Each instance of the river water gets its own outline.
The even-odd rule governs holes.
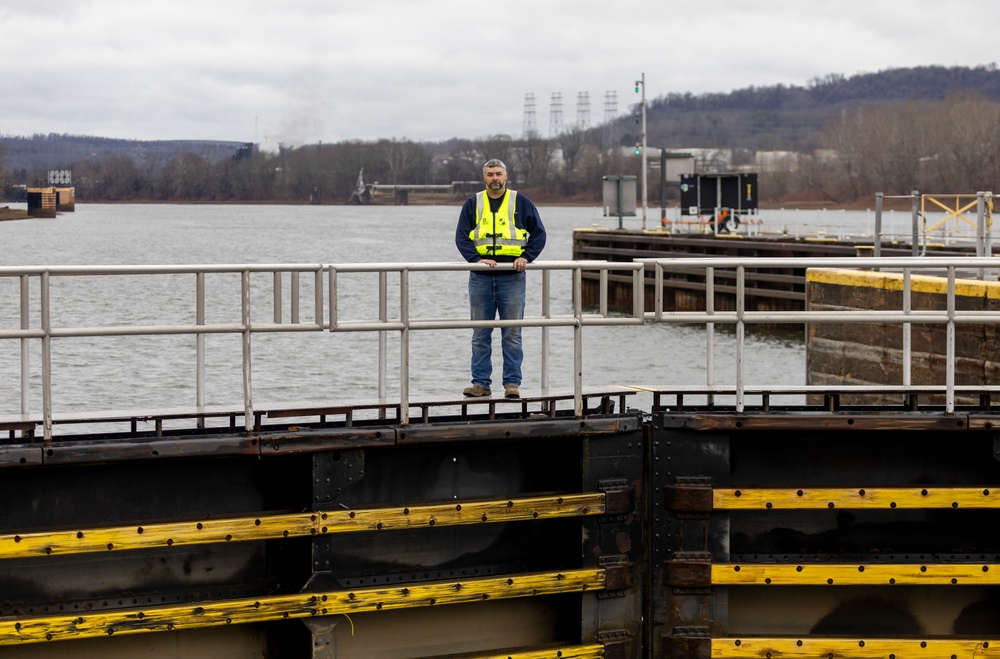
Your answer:
[[[0,222],[0,265],[133,265],[138,264],[458,262],[453,240],[459,206],[110,205],[78,204],[76,211],[55,218]],[[195,405],[194,337],[65,338],[53,341],[53,412]],[[275,402],[372,397],[377,391],[377,343],[375,334],[313,332],[254,336],[253,392],[256,408]],[[706,380],[706,331],[703,327],[651,324],[641,327],[585,328],[583,378],[586,386],[617,384],[704,384]],[[190,275],[174,275],[152,290],[121,276],[53,281],[52,326],[193,322],[194,286]],[[410,397],[456,395],[468,383],[471,329],[410,332]],[[759,333],[749,330],[744,357],[748,384],[800,384],[805,382],[805,349],[800,334]],[[466,272],[411,274],[411,318],[467,317]],[[210,335],[207,339],[206,404],[242,405],[239,335]],[[604,218],[600,208],[540,207],[549,238],[541,260],[570,260],[574,227],[617,226],[617,218]],[[20,341],[0,339],[0,414],[20,413]],[[572,387],[573,334],[569,328],[550,329],[550,387]],[[209,290],[209,320],[239,319],[238,275],[233,281]],[[374,317],[374,275],[342,275],[358,291],[342,314]],[[735,383],[735,348],[731,334],[716,330],[715,384]],[[524,388],[540,387],[541,329],[525,328]],[[19,329],[17,279],[0,278],[0,330]],[[571,314],[569,273],[552,274],[553,314]],[[31,412],[40,413],[39,341],[32,341]],[[529,271],[527,315],[540,314],[541,274]],[[390,334],[389,393],[398,392],[398,337]],[[311,276],[303,276],[303,317],[311,319]],[[253,303],[268,323],[272,312],[262,290]],[[495,381],[499,381],[499,332],[495,333]],[[848,219],[863,227],[871,216],[860,211]],[[784,210],[779,222],[785,231],[796,216]],[[625,228],[639,228],[641,220],[626,217]],[[658,210],[649,210],[649,225],[659,224]],[[802,230],[806,232],[814,212],[806,212]],[[37,290],[32,290],[32,306],[37,309]],[[648,405],[638,396],[635,407]]]

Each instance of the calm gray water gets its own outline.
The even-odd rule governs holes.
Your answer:
[[[76,211],[55,218],[0,222],[0,265],[92,265],[252,263],[369,263],[459,260],[453,239],[459,206],[367,207],[333,206],[132,205],[78,204]],[[53,342],[53,408],[54,412],[195,405],[194,339],[190,337],[132,337],[112,339],[60,339]],[[312,333],[254,336],[253,395],[257,408],[273,402],[369,397],[377,393],[376,335]],[[706,334],[703,328],[660,324],[641,327],[585,328],[584,384],[705,384]],[[52,326],[194,322],[194,281],[192,275],[166,277],[151,291],[147,283],[141,290],[127,278],[96,277],[53,281]],[[471,330],[411,332],[409,396],[457,394],[468,383]],[[744,357],[749,383],[804,383],[805,351],[800,337],[750,333]],[[411,274],[411,318],[467,317],[466,272]],[[207,337],[207,404],[242,404],[239,335]],[[573,228],[617,225],[617,218],[602,218],[600,208],[541,207],[549,238],[542,260],[570,260]],[[0,415],[20,412],[19,341],[0,339]],[[353,295],[341,312],[345,318],[376,317],[375,275],[342,275],[342,287]],[[238,276],[209,281],[208,321],[239,321]],[[550,387],[572,386],[572,330],[551,329]],[[19,328],[17,280],[0,277],[0,329]],[[539,387],[540,328],[525,328],[524,388]],[[716,331],[715,384],[735,382],[732,336]],[[571,313],[569,273],[554,273],[552,313]],[[271,321],[270,275],[260,275],[267,281],[254,282],[254,318]],[[32,341],[32,413],[41,411],[38,341]],[[540,314],[541,274],[529,272],[527,314]],[[391,337],[389,392],[398,392],[398,337]],[[302,318],[311,319],[311,276],[302,277]],[[658,221],[658,211],[651,209],[648,222]],[[625,226],[637,229],[639,220],[631,218]],[[37,291],[32,291],[33,306],[37,309]]]

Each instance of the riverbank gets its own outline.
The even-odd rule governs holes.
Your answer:
[[[760,210],[869,210],[875,207],[875,198],[845,202],[800,198],[788,196],[778,199],[761,200]],[[602,207],[602,200],[592,194],[562,195],[548,192],[541,189],[523,188],[518,190],[539,206],[559,206],[589,208]],[[297,204],[286,201],[199,201],[167,202],[146,199],[126,200],[112,202],[87,200],[82,202],[78,203],[123,204],[211,205],[312,205],[307,202]],[[407,205],[416,206],[439,205],[461,205],[466,199],[437,194],[410,193]],[[883,207],[887,210],[908,211],[912,203],[909,197],[885,198]],[[0,211],[0,221],[31,218],[25,210],[1,206]],[[373,201],[372,206],[397,206],[391,195],[379,195]],[[650,199],[648,209],[659,208],[659,200]],[[323,204],[332,206],[345,205],[341,200],[333,200]],[[667,202],[669,208],[677,207],[679,202],[675,199]]]

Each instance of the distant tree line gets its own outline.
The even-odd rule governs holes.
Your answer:
[[[532,136],[520,140],[507,135],[496,135],[476,140],[455,139],[441,144],[427,144],[404,140],[351,141],[280,148],[276,153],[249,150],[218,159],[182,150],[167,158],[138,158],[120,153],[64,165],[72,171],[77,201],[348,203],[356,189],[360,174],[366,184],[450,184],[457,181],[481,181],[481,168],[485,158],[502,158],[508,165],[513,182],[557,195],[570,195],[585,189],[599,194],[601,185],[593,186],[608,165],[620,170],[627,164],[609,162],[626,159],[617,154],[609,155],[595,145],[584,143],[582,131],[571,130],[555,140]],[[16,193],[9,187],[18,180],[33,185],[44,184],[46,170],[22,168],[0,177],[7,186],[6,199]],[[562,159],[555,158],[556,149],[561,147]]]

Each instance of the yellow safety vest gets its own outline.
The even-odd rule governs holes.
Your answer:
[[[476,215],[478,221],[474,229],[468,234],[480,256],[489,257],[500,255],[517,257],[521,256],[527,244],[527,231],[515,226],[514,216],[516,204],[517,191],[507,190],[496,213],[492,213],[484,190],[476,194]]]

